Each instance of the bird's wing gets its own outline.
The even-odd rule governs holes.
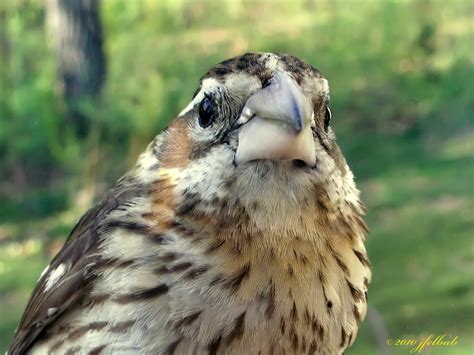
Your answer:
[[[61,251],[57,254],[38,282],[30,298],[14,337],[8,353],[13,355],[24,354],[40,335],[43,330],[69,308],[88,291],[92,281],[97,277],[97,269],[104,262],[98,254],[98,248],[100,244],[100,229],[101,223],[108,214],[133,198],[140,194],[141,188],[129,188],[119,185],[110,191],[102,201],[84,215],[73,229]]]
[[[10,348],[10,354],[23,354],[34,341],[45,327],[50,324],[83,294],[91,281],[95,278],[94,267],[97,262],[95,254],[98,242],[90,232],[88,226],[95,220],[91,209],[80,221],[71,234],[67,243],[53,260],[47,270],[42,276],[36,286],[31,296],[21,320]]]

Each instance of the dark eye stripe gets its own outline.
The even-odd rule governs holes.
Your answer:
[[[319,142],[328,155],[331,155],[331,152],[328,146],[323,139],[321,135],[316,128],[312,128],[312,131],[316,134],[316,138],[317,136]]]
[[[200,85],[195,91],[192,96],[192,100],[195,98],[200,91],[202,86]]]

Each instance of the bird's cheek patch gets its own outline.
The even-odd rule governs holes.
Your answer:
[[[166,133],[164,141],[161,147],[160,153],[159,155],[160,165],[165,168],[182,168],[188,165],[192,151],[193,145],[192,140],[189,134],[189,128],[186,119],[178,119],[173,122]]]

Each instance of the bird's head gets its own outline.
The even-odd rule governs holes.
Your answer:
[[[151,144],[150,149],[159,162],[160,176],[172,182],[178,201],[178,213],[213,217],[229,214],[251,215],[258,228],[287,226],[305,214],[338,209],[344,199],[359,207],[358,195],[350,170],[336,143],[330,124],[329,91],[328,82],[317,69],[292,56],[267,53],[251,53],[227,60],[217,65],[204,75],[192,100],[166,130]]]

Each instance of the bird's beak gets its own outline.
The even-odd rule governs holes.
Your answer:
[[[235,158],[237,165],[250,161],[263,159],[276,160],[300,160],[305,162],[307,166],[314,167],[316,159],[315,146],[310,126],[312,115],[311,103],[297,84],[289,75],[283,72],[277,72],[271,80],[270,85],[260,90],[249,98],[237,123],[242,126],[238,136],[239,140]]]

